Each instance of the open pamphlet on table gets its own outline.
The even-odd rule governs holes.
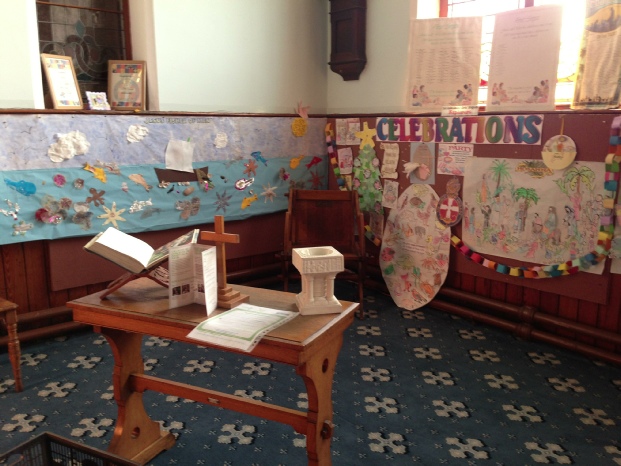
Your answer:
[[[266,334],[296,317],[300,314],[295,312],[272,309],[244,303],[232,309],[210,317],[199,324],[187,335],[190,338],[213,344],[250,352],[262,338]]]
[[[194,303],[206,304],[207,316],[216,309],[218,297],[216,246],[191,243],[170,248],[169,257],[169,308],[174,308]]]

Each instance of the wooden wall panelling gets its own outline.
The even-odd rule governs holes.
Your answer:
[[[23,243],[16,243],[2,246],[2,261],[4,265],[6,291],[7,289],[6,299],[18,305],[18,313],[28,312],[30,309],[28,295],[28,284],[24,258],[23,247]]]
[[[523,304],[526,306],[532,307],[536,309],[540,309],[540,300],[541,292],[537,290],[531,288],[525,287],[524,289]]]
[[[31,241],[23,243],[24,261],[26,272],[28,299],[29,297],[29,310],[36,310],[45,309],[50,307],[48,290],[49,288],[47,278],[47,263],[44,245],[42,241]]]
[[[506,288],[503,283],[497,282],[499,281],[490,280],[491,285],[490,286],[490,298],[500,301],[505,301],[506,297]],[[454,251],[451,252],[454,254]]]

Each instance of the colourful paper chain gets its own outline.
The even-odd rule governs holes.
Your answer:
[[[604,213],[601,217],[597,245],[595,249],[581,257],[558,264],[533,266],[528,267],[522,266],[510,266],[490,260],[472,250],[457,236],[452,236],[451,242],[454,247],[472,261],[497,272],[515,277],[528,278],[549,278],[575,274],[603,262],[610,252],[615,226],[615,201],[617,197],[620,178],[621,146],[621,117],[615,117],[612,122],[609,142],[610,148],[605,160],[605,175],[604,188],[610,195],[603,200]]]
[[[331,125],[327,124],[325,128],[326,144],[329,157],[335,176],[337,184],[340,190],[344,191],[348,189],[345,179],[341,176],[337,155],[335,150],[336,144],[332,138],[332,134]]]

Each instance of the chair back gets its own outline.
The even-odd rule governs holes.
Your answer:
[[[359,195],[357,191],[326,190],[312,190],[290,189],[289,194],[289,204],[285,222],[285,250],[289,251],[293,248],[320,246],[331,246],[343,254],[352,254],[358,256],[364,256],[364,219],[359,206]]]

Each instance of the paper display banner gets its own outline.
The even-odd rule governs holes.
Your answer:
[[[463,192],[464,212],[462,227],[462,240],[467,246],[483,255],[491,255],[539,264],[553,264],[575,259],[594,250],[597,244],[600,219],[604,213],[603,199],[607,196],[604,189],[605,163],[587,162],[575,163],[563,171],[555,171],[546,167],[542,161],[532,160],[497,159],[473,157],[467,161]]]
[[[448,272],[451,229],[441,227],[436,220],[436,209],[438,205],[438,195],[429,185],[413,184],[404,191],[397,201],[397,208],[392,209],[386,222],[379,260],[382,274],[392,298],[398,306],[411,310],[424,306],[435,296],[444,282]]]
[[[492,42],[487,103],[487,109],[493,111],[529,110],[531,111],[554,110],[555,106],[554,98],[557,76],[558,60],[561,41],[562,5],[546,5],[505,12],[496,14]]]
[[[400,142],[448,143],[505,144],[517,144],[540,145],[544,115],[531,114],[527,115],[490,115],[439,117],[376,117],[375,136],[377,141]]]
[[[408,93],[406,99],[408,108],[417,112],[430,111],[439,111],[446,105],[456,106],[477,104],[481,51],[482,17],[464,17],[462,18],[441,18],[414,20],[410,21],[410,35],[409,39],[410,53]]]

